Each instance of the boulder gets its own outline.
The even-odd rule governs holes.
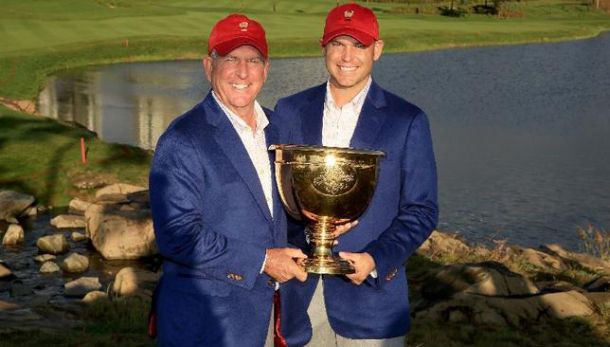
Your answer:
[[[120,270],[115,277],[112,289],[114,294],[121,296],[127,296],[139,294],[151,295],[155,285],[159,279],[159,275],[153,272],[136,269],[132,267],[127,267]]]
[[[416,319],[426,319],[440,321],[457,320],[478,325],[486,325],[491,324],[504,326],[509,325],[516,327],[535,321],[572,318],[573,317],[588,318],[596,314],[594,306],[584,294],[575,291],[553,293],[523,297],[487,297],[465,293],[458,294],[450,300],[441,302],[428,309],[415,313]]]
[[[12,191],[2,190],[4,191],[0,191],[0,220],[14,221],[18,217],[20,216],[34,203],[35,199],[33,196]]]
[[[41,266],[39,272],[42,273],[49,273],[60,272],[61,270],[60,268],[55,262],[51,261],[45,261]]]
[[[83,241],[87,239],[87,236],[82,233],[78,232],[72,232],[71,235],[71,239],[76,242]]]
[[[40,263],[44,263],[44,262],[56,259],[56,256],[51,254],[42,254],[35,257],[34,258],[35,261]]]
[[[97,277],[81,277],[81,278],[65,283],[64,288],[64,295],[68,296],[79,297],[84,297],[88,293],[94,291],[99,290],[102,286]]]
[[[470,252],[470,248],[456,236],[436,231],[433,231],[428,239],[419,247],[417,252],[424,255],[432,257],[439,254],[466,254]]]
[[[56,228],[60,229],[69,228],[85,228],[85,221],[83,216],[75,215],[59,215],[50,220],[50,224]]]
[[[564,261],[558,256],[551,255],[540,251],[529,248],[527,248],[518,251],[517,257],[522,260],[540,269],[546,270],[547,269],[553,271],[562,271],[568,268]]]
[[[91,204],[91,202],[85,201],[78,198],[73,198],[69,203],[69,207],[68,211],[70,214],[77,215],[83,215],[86,210]]]
[[[494,262],[485,262],[477,264],[457,264],[447,265],[443,267],[430,279],[421,287],[422,295],[426,300],[435,301],[446,299],[454,296],[459,293],[466,293],[480,295],[493,296],[529,295],[538,293],[537,287],[527,278],[519,274],[514,273],[507,269],[504,265]]]
[[[0,263],[0,279],[7,278],[12,275],[12,273],[10,269],[2,263]]]
[[[83,297],[82,301],[85,303],[91,303],[99,300],[103,300],[108,299],[108,294],[104,292],[95,290],[97,291],[92,291],[88,293]]]
[[[54,235],[44,236],[38,239],[36,244],[40,251],[44,253],[57,254],[61,254],[66,252],[70,249],[68,242],[66,238],[63,234],[56,234]]]
[[[64,259],[61,266],[64,271],[70,273],[74,273],[83,272],[87,270],[89,266],[89,259],[85,256],[81,255],[77,253],[72,253]]]
[[[23,242],[24,238],[24,231],[22,227],[18,224],[10,224],[7,231],[4,236],[2,240],[3,246],[15,246]]]
[[[93,245],[102,255],[106,259],[135,259],[150,256],[157,253],[152,220],[149,209],[132,211],[125,211],[121,210],[121,205],[107,205],[93,204],[87,210],[85,214],[87,225],[86,232]]]
[[[100,199],[106,195],[123,195],[127,200],[127,195],[132,193],[139,192],[147,190],[148,189],[143,187],[122,183],[115,183],[117,184],[112,184],[104,187],[98,190],[95,195],[96,199]]]

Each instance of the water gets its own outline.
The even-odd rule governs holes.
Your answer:
[[[446,50],[404,54],[385,54],[375,66],[374,77],[381,85],[423,108],[430,117],[439,171],[440,230],[458,232],[470,241],[483,242],[493,239],[507,239],[512,243],[533,247],[546,243],[559,243],[569,248],[578,249],[577,228],[589,224],[609,230],[610,223],[610,33],[593,39],[561,43]],[[39,98],[39,109],[48,116],[85,125],[107,141],[134,145],[150,149],[172,119],[197,103],[208,92],[209,84],[204,79],[200,62],[180,61],[113,65],[66,72],[53,77]],[[272,108],[278,98],[326,81],[326,72],[321,58],[272,59],[270,74],[259,100],[265,106]]]

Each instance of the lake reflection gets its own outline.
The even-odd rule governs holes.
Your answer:
[[[610,97],[610,33],[594,39],[562,43],[449,50],[406,54],[385,54],[375,68],[374,76],[382,86],[422,107],[430,117],[438,163],[441,212],[440,230],[459,232],[474,242],[507,237],[513,243],[530,246],[554,242],[577,249],[576,227],[591,224],[610,229]],[[43,114],[64,120],[77,122],[97,132],[106,141],[136,145],[148,149],[154,148],[157,139],[173,118],[192,107],[208,92],[209,84],[204,80],[200,62],[185,61],[111,65],[63,73],[52,79],[39,98],[39,108]],[[272,108],[278,98],[325,81],[325,70],[321,58],[272,60],[270,74],[259,100],[265,106]]]

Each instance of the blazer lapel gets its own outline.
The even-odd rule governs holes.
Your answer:
[[[300,110],[301,116],[301,122],[303,138],[305,144],[314,145],[322,145],[322,131],[324,106],[326,89],[326,82],[316,88],[315,92],[306,102]]]
[[[354,133],[350,142],[350,146],[354,148],[365,149],[374,149],[373,144],[379,133],[387,115],[381,110],[387,105],[381,88],[373,81],[368,93],[357,123]]]
[[[215,140],[235,168],[236,171],[246,184],[257,204],[268,221],[272,220],[270,212],[257,174],[254,166],[239,136],[227,117],[217,104],[210,94],[204,102],[210,123],[217,126],[217,130],[215,134]]]

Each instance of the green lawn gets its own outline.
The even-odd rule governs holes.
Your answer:
[[[325,13],[337,2],[326,0],[301,0],[251,1],[219,0],[211,1],[189,0],[3,0],[0,16],[0,96],[18,99],[34,99],[47,75],[59,70],[76,66],[124,61],[193,58],[200,57],[205,48],[205,41],[212,25],[230,12],[243,12],[261,21],[267,29],[271,57],[319,54],[318,41],[322,31]],[[606,13],[593,10],[582,2],[571,0],[536,0],[510,3],[505,7],[516,17],[502,18],[479,15],[469,15],[464,18],[449,18],[436,15],[436,8],[443,3],[369,3],[379,17],[382,37],[386,40],[387,51],[408,51],[471,45],[499,44],[556,40],[593,36],[601,31],[610,29],[610,16]],[[420,14],[415,14],[415,8],[421,9]],[[470,2],[462,7],[469,7],[475,2]]]

